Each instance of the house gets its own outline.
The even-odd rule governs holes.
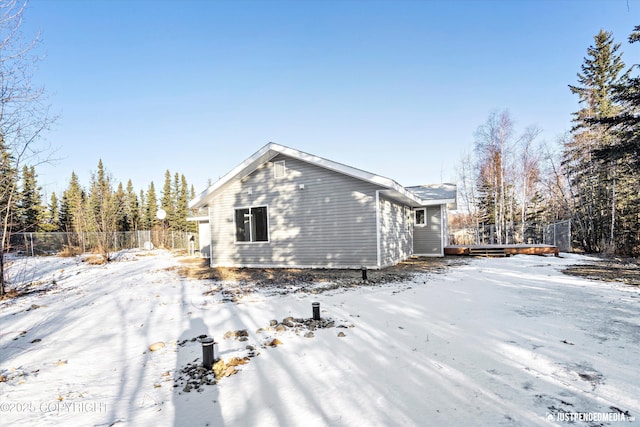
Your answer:
[[[210,266],[330,268],[381,268],[395,264],[414,255],[429,256],[443,256],[447,238],[447,208],[456,208],[456,187],[452,184],[405,187],[390,179],[270,142],[192,200],[188,206],[206,214],[191,219],[199,222],[201,254],[210,257]]]

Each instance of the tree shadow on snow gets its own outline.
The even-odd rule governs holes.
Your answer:
[[[184,386],[179,385],[173,389],[172,399],[174,406],[174,421],[173,425],[177,427],[191,425],[201,425],[224,426],[220,405],[218,385],[204,385],[199,392],[194,388],[188,392],[184,391]],[[202,363],[202,353],[199,340],[195,340],[196,345],[190,345],[178,348],[176,360],[175,378],[182,375],[180,371],[189,363]],[[201,335],[208,334],[208,329],[202,318],[191,318],[189,327],[183,331],[179,338],[178,342],[188,341]]]

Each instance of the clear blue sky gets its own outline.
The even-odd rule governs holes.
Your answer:
[[[640,62],[640,47],[627,44],[627,36],[640,21],[640,0],[574,1],[363,1],[150,1],[76,1],[32,0],[25,15],[24,32],[41,31],[43,59],[35,79],[49,91],[52,110],[61,116],[47,138],[61,160],[36,168],[45,193],[63,193],[73,169],[85,186],[100,157],[117,182],[131,179],[138,192],[152,181],[160,191],[165,170],[182,173],[200,191],[270,141],[286,145],[391,178],[406,186],[455,180],[455,167],[463,152],[472,148],[474,132],[494,110],[509,109],[518,129],[535,124],[544,130],[540,138],[552,143],[570,127],[571,112],[577,110],[577,99],[569,91],[593,37],[601,28],[612,31],[627,64]]]

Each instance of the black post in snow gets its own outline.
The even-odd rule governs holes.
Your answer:
[[[207,369],[212,369],[213,364],[214,360],[214,339],[210,337],[201,339],[203,358],[203,367]]]
[[[320,314],[320,303],[318,302],[313,302],[312,304],[313,316],[313,320],[315,320],[317,321],[321,319]]]

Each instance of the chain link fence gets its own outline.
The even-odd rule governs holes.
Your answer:
[[[520,224],[515,224],[506,228],[506,239],[501,242],[503,244],[544,244],[557,246],[560,252],[571,252],[571,220],[566,220],[548,224],[529,224],[525,226],[524,231]],[[498,244],[498,240],[496,228],[495,224],[482,224],[478,227],[459,227],[450,229],[449,244],[456,245],[479,245]]]
[[[477,245],[498,244],[498,238],[496,226],[493,224],[482,224],[478,227],[460,227],[451,229],[450,244],[463,245]],[[502,244],[539,244],[543,243],[543,226],[538,224],[527,224],[524,228],[519,224],[515,224],[505,227]]]
[[[7,253],[14,256],[36,256],[65,254],[76,254],[93,252],[99,250],[102,235],[96,232],[75,233],[61,232],[30,232],[28,233],[12,233],[9,238],[9,245]],[[113,251],[128,249],[151,249],[156,248],[173,249],[185,249],[192,255],[194,248],[198,248],[198,233],[163,230],[142,230],[144,231],[113,232],[113,236],[109,240],[113,242]]]
[[[557,246],[560,252],[571,252],[571,220],[566,220],[547,225],[544,228],[543,244],[547,244]]]

